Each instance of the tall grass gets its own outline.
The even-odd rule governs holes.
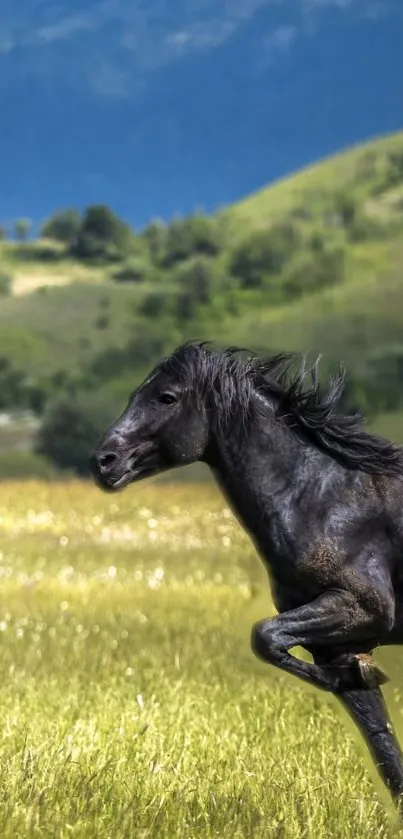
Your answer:
[[[111,498],[81,483],[49,485],[33,482],[0,485],[0,803],[0,837],[96,837],[100,839],[159,837],[241,839],[252,837],[372,839],[397,833],[388,803],[358,740],[338,707],[327,697],[255,661],[249,649],[250,625],[259,617],[272,613],[265,575],[248,541],[212,486],[144,486]],[[403,703],[399,689],[398,670],[391,658],[385,665],[397,675],[387,694],[401,735]]]

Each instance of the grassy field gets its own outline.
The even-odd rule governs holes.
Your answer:
[[[248,648],[251,622],[272,612],[264,572],[252,548],[219,495],[212,487],[144,486],[113,498],[81,483],[51,485],[33,483],[0,485],[0,653],[3,678],[0,689],[0,837],[92,837],[113,839],[157,837],[244,839],[251,837],[373,839],[398,834],[388,802],[346,718],[332,700],[257,662]],[[403,703],[396,678],[386,692],[401,736]],[[400,674],[389,655],[388,670]]]

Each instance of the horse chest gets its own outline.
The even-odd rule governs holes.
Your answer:
[[[295,538],[293,534],[287,534],[283,533],[274,539],[266,536],[258,546],[259,552],[268,572],[274,602],[278,611],[283,611],[300,606],[314,599],[327,589],[337,584],[340,579],[343,563],[343,553],[334,551],[329,543],[323,542],[316,542],[310,537],[308,527],[306,533],[307,538]]]
[[[340,550],[328,540],[313,540],[300,546],[300,552],[271,556],[266,554],[263,558],[268,570],[273,599],[277,609],[281,612],[300,606],[312,601],[325,591],[334,588],[344,587],[348,580],[348,570],[349,566],[345,550],[340,545]]]

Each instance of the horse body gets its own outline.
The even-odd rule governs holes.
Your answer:
[[[238,519],[251,538],[268,570],[275,606],[281,613],[305,604],[330,588],[359,588],[365,597],[363,576],[368,584],[367,596],[380,608],[383,596],[387,613],[401,615],[403,600],[403,506],[400,502],[399,492],[403,501],[403,482],[398,478],[384,478],[346,469],[309,445],[303,448],[293,445],[292,431],[283,429],[283,435],[292,438],[275,453],[267,443],[267,416],[264,425],[259,446],[254,435],[252,451],[247,443],[240,445],[223,440],[205,457],[222,491]]]
[[[359,725],[391,791],[398,796],[403,795],[403,760],[378,686],[386,679],[370,655],[378,645],[403,642],[403,451],[385,440],[362,431],[356,417],[343,417],[335,411],[344,385],[343,375],[334,381],[327,396],[322,397],[314,370],[311,390],[303,390],[303,375],[291,378],[289,357],[240,360],[236,352],[214,353],[197,343],[183,346],[161,364],[132,397],[125,412],[108,431],[99,445],[93,465],[94,475],[104,489],[115,490],[143,477],[198,460],[207,463],[238,519],[249,534],[268,571],[278,616],[258,622],[252,629],[252,649],[262,659],[338,696]],[[313,663],[298,659],[288,652],[299,645],[312,654]]]

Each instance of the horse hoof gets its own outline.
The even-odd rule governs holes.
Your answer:
[[[371,655],[365,654],[359,654],[355,656],[358,666],[361,682],[362,680],[364,686],[370,689],[374,689],[389,681],[389,677],[384,672],[375,662]]]

